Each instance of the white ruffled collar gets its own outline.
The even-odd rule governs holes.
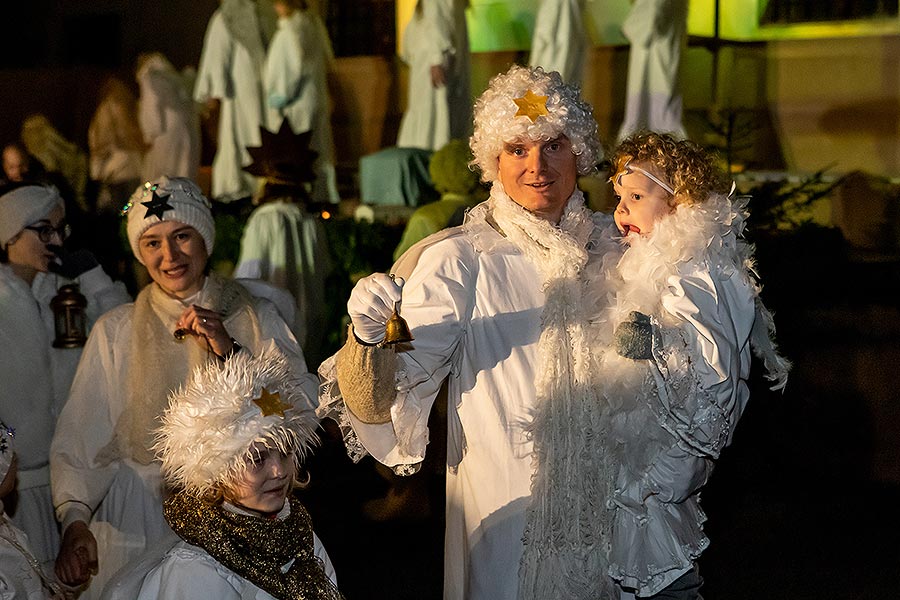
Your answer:
[[[753,271],[753,247],[743,240],[742,235],[748,214],[746,197],[731,197],[715,193],[704,204],[679,206],[673,214],[657,222],[652,232],[645,236],[632,236],[627,242],[620,237],[620,242],[627,246],[622,257],[608,281],[617,283],[617,312],[636,310],[651,314],[658,313],[660,299],[667,286],[667,277],[680,273],[685,269],[704,265],[729,277],[735,270]]]

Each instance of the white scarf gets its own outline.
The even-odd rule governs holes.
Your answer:
[[[588,261],[588,245],[595,228],[591,211],[585,207],[582,193],[577,189],[569,199],[558,226],[537,217],[511,200],[497,181],[491,191],[490,213],[506,238],[534,263],[540,273],[546,301],[542,313],[536,373],[536,411],[528,431],[533,443],[533,474],[531,501],[526,513],[524,549],[519,575],[519,598],[542,600],[550,598],[597,599],[612,587],[607,574],[607,545],[609,524],[605,507],[611,480],[605,463],[603,413],[591,381],[591,341],[588,334],[584,271]]]
[[[130,357],[126,367],[128,374],[125,408],[115,427],[114,440],[98,454],[98,460],[102,465],[126,456],[142,464],[149,464],[156,459],[152,448],[159,417],[168,405],[168,395],[186,382],[195,368],[215,359],[213,353],[196,343],[193,336],[179,342],[174,337],[175,324],[186,307],[167,295],[157,284],[151,283],[140,292],[134,306]],[[250,295],[240,284],[220,277],[213,273],[208,276],[196,304],[223,314],[223,322],[231,335],[247,348],[259,348],[261,333]]]

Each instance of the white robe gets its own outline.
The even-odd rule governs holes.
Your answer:
[[[0,500],[0,600],[48,600],[52,597],[52,593],[42,582],[42,575],[35,571],[36,565],[32,565],[33,554],[30,550],[28,540],[24,533],[9,522],[3,512],[3,504]],[[47,571],[43,571],[45,577]]]
[[[290,292],[296,304],[295,323],[290,323],[307,356],[318,356],[324,339],[323,325],[326,313],[325,280],[331,269],[331,262],[324,228],[317,216],[308,214],[299,204],[283,201],[275,201],[261,205],[252,212],[243,232],[239,258],[233,276],[237,278],[261,279]]]
[[[260,146],[259,127],[266,124],[266,111],[263,98],[262,75],[264,68],[264,54],[250,51],[231,34],[220,7],[212,16],[206,32],[194,90],[194,99],[203,104],[209,99],[220,99],[217,149],[213,163],[211,196],[215,199],[227,202],[250,196],[257,190],[256,178],[241,169],[252,162],[246,147]]]
[[[98,543],[99,571],[81,599],[98,598],[104,584],[115,571],[170,531],[162,515],[162,481],[158,462],[142,465],[128,458],[104,464],[98,460],[98,454],[112,442],[116,426],[125,406],[129,374],[124,367],[131,361],[134,304],[127,304],[109,312],[96,325],[88,341],[66,405],[60,416],[51,448],[51,474],[54,505],[63,530],[76,519],[88,523]],[[308,373],[302,353],[291,331],[268,301],[256,300],[253,307],[259,321],[263,340],[273,340],[286,355],[308,403],[308,409],[315,409],[318,382],[314,375]],[[250,347],[247,341],[238,339],[246,351],[257,352],[261,349]],[[230,319],[247,319],[241,310]],[[230,332],[240,327],[233,322]],[[202,295],[197,302],[204,305]],[[169,329],[175,330],[174,321]]]
[[[465,12],[466,2],[459,0],[420,0],[422,10],[414,13],[403,35],[401,58],[409,67],[409,81],[406,111],[402,117],[396,146],[438,150],[452,139],[466,139],[471,131],[472,100],[470,96],[470,54]],[[444,65],[447,78],[446,85],[434,89],[431,80],[430,68],[434,65]]]
[[[103,600],[155,600],[159,599],[210,600],[275,600],[271,595],[221,564],[204,549],[173,537],[171,542],[165,542],[158,548],[154,548],[116,575],[103,592]],[[326,576],[337,586],[336,574],[330,558],[320,539],[313,532],[314,554],[321,561]],[[241,510],[225,503],[225,508],[243,515]],[[286,570],[293,563],[289,562],[281,570]]]
[[[182,541],[167,553],[161,564],[147,574],[136,600],[178,599],[203,600],[276,600],[273,596],[220,564],[203,549]],[[333,565],[317,535],[314,539],[315,545],[315,555],[324,562],[326,574],[336,585]]]
[[[584,21],[584,0],[542,0],[535,19],[535,25],[528,65],[533,66],[540,66],[546,71],[558,71],[565,82],[580,85],[582,81],[589,40]]]
[[[267,128],[276,133],[286,117],[294,133],[313,131],[310,148],[319,154],[314,166],[315,180],[312,187],[312,199],[318,202],[339,202],[334,163],[334,148],[330,116],[331,111],[327,83],[327,71],[333,55],[324,25],[319,18],[308,10],[297,10],[289,17],[280,19],[267,54],[264,84],[268,109]]]
[[[608,317],[597,319],[596,340],[609,340],[615,325],[634,309],[650,316],[654,326],[652,359],[633,361],[608,352],[595,369],[597,382],[612,415],[613,454],[619,465],[613,500],[616,506],[611,543],[610,574],[626,587],[635,588],[642,597],[655,594],[692,569],[694,561],[709,544],[702,526],[706,518],[700,507],[700,494],[723,448],[729,444],[750,396],[747,381],[751,364],[751,342],[773,381],[783,386],[788,368],[769,341],[766,325],[772,318],[757,299],[759,288],[749,267],[753,249],[739,238],[747,215],[740,201],[714,194],[707,202],[693,206],[682,205],[674,214],[656,224],[652,233],[632,241],[604,289],[615,290],[617,300]]]
[[[629,135],[643,129],[661,132],[673,133],[681,137],[687,137],[682,122],[682,95],[679,88],[680,80],[681,56],[686,44],[688,0],[635,0],[623,25],[623,31],[631,43],[628,68],[625,117],[618,136],[620,140]]]
[[[168,61],[159,57],[152,57],[140,69],[137,74],[140,91],[138,106],[138,118],[144,141],[149,146],[143,160],[140,178],[144,181],[154,181],[163,175],[171,177],[186,177],[196,181],[200,164],[200,141],[199,118],[193,100],[184,80]]]
[[[398,261],[394,271],[405,276],[410,259],[415,265],[403,288],[402,312],[415,339],[410,349],[399,353],[398,394],[391,411],[392,423],[365,425],[344,408],[335,387],[334,358],[323,363],[319,374],[325,378],[320,413],[340,420],[352,456],[367,452],[399,473],[409,472],[424,459],[428,437],[427,419],[444,380],[448,384],[446,510],[444,600],[516,600],[526,511],[530,501],[533,470],[532,445],[525,431],[536,409],[535,381],[544,297],[542,278],[533,261],[493,228],[479,210],[482,204],[471,212],[479,215],[461,227],[443,230],[415,245]]]
[[[31,286],[13,273],[9,265],[0,264],[0,345],[4,350],[0,355],[0,419],[17,430],[18,482],[19,503],[11,520],[28,535],[36,556],[45,564],[54,561],[60,543],[50,495],[49,450],[57,418],[65,402],[82,352],[82,348],[64,349],[53,348],[52,343],[55,336],[54,317],[50,304],[59,287],[71,281],[51,273],[38,273]],[[88,300],[86,314],[89,327],[106,311],[130,299],[123,285],[112,281],[99,266],[77,278],[81,292]]]

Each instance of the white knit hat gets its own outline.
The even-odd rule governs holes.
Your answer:
[[[134,256],[143,264],[138,243],[142,235],[151,227],[164,221],[173,221],[183,223],[196,229],[204,240],[207,254],[211,256],[215,240],[215,226],[211,211],[211,205],[195,182],[187,178],[164,176],[154,182],[147,182],[138,187],[121,211],[123,215],[127,215],[127,233]]]
[[[319,422],[313,411],[295,408],[303,405],[300,389],[290,373],[286,356],[272,343],[256,358],[245,350],[239,351],[223,363],[214,362],[204,367],[198,367],[188,384],[170,395],[169,407],[161,418],[163,424],[157,431],[157,442],[153,447],[162,462],[162,471],[169,483],[201,497],[212,491],[231,488],[247,469],[248,460],[254,458],[250,447],[258,441],[285,453],[293,452],[297,460],[302,459],[309,447],[319,442],[315,432]]]
[[[36,184],[18,187],[0,196],[0,247],[4,247],[27,226],[31,225],[45,217],[57,206],[64,206],[64,202],[56,187],[49,185],[42,185]]]
[[[13,444],[14,430],[6,425],[1,419],[0,422],[0,483],[5,478],[11,465],[15,449]]]

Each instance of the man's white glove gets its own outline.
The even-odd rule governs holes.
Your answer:
[[[401,277],[392,277],[383,273],[375,273],[358,281],[351,293],[347,306],[354,333],[359,340],[367,344],[377,344],[383,341],[385,336],[386,323],[394,310],[395,304],[401,301],[401,292],[404,281]]]

